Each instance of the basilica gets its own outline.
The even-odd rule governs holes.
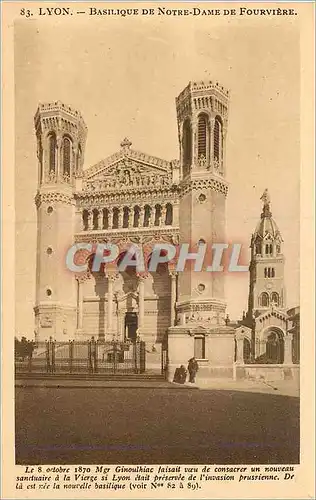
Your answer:
[[[87,129],[81,113],[58,101],[39,105],[35,117],[38,166],[38,187],[35,199],[37,210],[37,259],[35,317],[35,338],[43,340],[51,337],[60,341],[71,339],[128,340],[132,342],[140,338],[154,351],[159,351],[162,343],[167,341],[171,372],[194,355],[199,361],[203,374],[218,376],[231,376],[233,364],[270,363],[292,365],[298,358],[292,347],[299,344],[299,320],[292,324],[286,306],[283,270],[282,236],[271,214],[269,193],[264,192],[262,212],[251,239],[250,281],[248,310],[241,321],[234,323],[227,320],[223,273],[195,272],[191,265],[178,274],[173,263],[160,264],[156,272],[137,273],[132,266],[120,273],[117,266],[131,243],[143,246],[149,259],[154,243],[189,243],[194,252],[202,243],[225,242],[227,184],[225,151],[228,122],[229,92],[216,81],[189,82],[176,99],[179,147],[179,159],[165,160],[134,149],[130,139],[124,138],[115,153],[91,166],[84,166]],[[106,266],[96,273],[89,268],[85,273],[72,274],[65,266],[66,253],[73,243],[92,243],[113,242],[120,248],[117,262]],[[92,255],[85,256],[88,262]]]

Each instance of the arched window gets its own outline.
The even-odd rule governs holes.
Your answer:
[[[119,224],[119,209],[117,208],[113,208],[113,222],[112,227],[113,229],[117,229]]]
[[[269,305],[269,297],[267,293],[265,292],[263,292],[260,297],[260,302],[262,307],[268,307]]]
[[[63,140],[63,174],[69,177],[70,177],[70,171],[71,151],[71,142],[69,138],[67,137],[66,136]]]
[[[159,226],[160,224],[162,213],[162,209],[161,205],[156,205],[155,208],[155,215],[154,224],[155,226]]]
[[[145,205],[144,210],[144,222],[143,226],[145,227],[149,227],[150,220],[151,216],[151,207],[149,205]]]
[[[214,130],[214,160],[216,160],[220,162],[222,158],[222,123],[220,117],[217,116],[215,119]]]
[[[103,225],[103,229],[108,229],[109,227],[109,214],[108,209],[104,208],[106,209],[103,209],[103,222],[102,220],[103,224],[101,225]]]
[[[136,206],[135,208],[134,206],[134,214],[133,227],[139,227],[140,217],[140,207]]]
[[[93,226],[93,230],[97,230],[98,228],[98,217],[99,213],[97,209],[93,209],[93,221],[92,219]]]
[[[83,210],[82,217],[83,226],[83,230],[85,231],[89,229],[89,212],[87,210]]]
[[[273,267],[271,270],[271,277],[275,277],[275,270]]]
[[[264,277],[267,278],[268,277],[267,268],[264,268]]]
[[[182,140],[183,158],[183,176],[185,177],[189,172],[191,164],[192,158],[192,135],[190,121],[186,120],[183,125],[183,136]]]
[[[277,292],[273,292],[271,295],[271,304],[272,302],[275,306],[279,306],[279,296]]]
[[[129,226],[129,209],[128,207],[124,207],[123,210],[123,228],[128,228]]]
[[[203,114],[198,117],[198,158],[205,157],[203,158],[207,159],[207,142],[208,128],[208,117],[204,114]]]
[[[261,254],[261,245],[260,244],[256,244],[256,252],[257,256],[259,254]]]
[[[52,133],[49,137],[49,173],[55,173],[56,171],[56,147],[57,143],[56,141],[56,137],[54,133]]]
[[[42,142],[40,138],[38,140],[37,154],[39,163],[39,179],[41,183],[43,179],[43,153]]]
[[[79,143],[78,148],[78,149],[76,161],[76,171],[78,172],[80,168],[82,152],[81,150],[81,146]]]
[[[173,219],[173,209],[172,204],[168,203],[166,206],[166,216],[165,225],[172,225]]]

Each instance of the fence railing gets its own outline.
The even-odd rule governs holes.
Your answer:
[[[59,342],[52,340],[35,343],[27,349],[16,349],[15,356],[15,369],[17,373],[81,374],[85,373],[92,374],[113,374],[144,373],[146,368],[146,357],[145,342],[141,341],[133,342],[122,342],[118,341],[102,342],[92,340],[84,342],[80,341]]]

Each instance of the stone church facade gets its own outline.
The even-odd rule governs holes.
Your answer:
[[[37,340],[52,337],[58,340],[81,339],[120,340],[141,338],[158,352],[162,342],[168,336],[170,371],[194,355],[199,358],[202,372],[215,375],[230,375],[236,355],[236,343],[249,339],[252,358],[260,355],[262,342],[253,321],[265,327],[275,321],[282,332],[286,333],[285,292],[280,279],[284,262],[278,246],[282,244],[280,235],[267,238],[261,224],[253,237],[253,249],[272,248],[271,252],[260,259],[257,253],[252,252],[249,309],[243,325],[233,326],[227,321],[224,288],[224,273],[196,272],[188,265],[182,273],[176,273],[174,263],[160,264],[156,272],[136,273],[134,267],[119,273],[116,262],[94,273],[89,266],[88,272],[75,275],[66,269],[65,260],[68,249],[75,243],[115,243],[120,249],[119,262],[130,244],[142,245],[148,264],[154,243],[189,244],[195,253],[201,244],[225,241],[226,198],[228,190],[226,175],[225,147],[228,121],[229,92],[216,82],[190,82],[176,99],[180,160],[167,161],[133,149],[131,141],[124,139],[116,153],[88,168],[83,169],[87,129],[81,113],[59,102],[39,105],[35,118],[38,165],[38,188],[35,200],[38,218],[35,329]],[[269,275],[269,283],[273,283],[273,293],[264,285],[265,273],[272,273],[268,260],[272,255],[275,259],[275,276]],[[264,223],[269,228],[269,205],[266,203]],[[273,310],[267,318],[267,298]],[[93,254],[84,256],[88,262]],[[259,313],[254,320],[253,309]]]

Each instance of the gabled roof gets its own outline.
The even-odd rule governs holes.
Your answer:
[[[286,321],[288,318],[288,316],[286,312],[279,309],[273,307],[263,312],[258,316],[255,319],[256,322],[261,321],[268,318],[270,316],[278,318],[284,320],[282,321]]]
[[[124,160],[126,161],[126,166],[128,169],[128,161],[133,161],[147,167],[151,167],[158,174],[168,175],[171,171],[172,166],[172,162],[132,149],[131,148],[132,143],[126,138],[121,143],[121,149],[117,152],[95,164],[84,171],[83,175],[85,179],[92,179],[97,177],[101,174],[106,173],[109,168],[114,166]]]

